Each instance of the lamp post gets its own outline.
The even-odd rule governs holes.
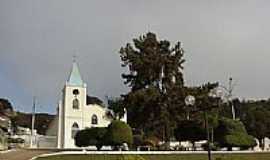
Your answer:
[[[204,111],[205,128],[206,132],[207,140],[207,144],[208,156],[208,160],[211,160],[211,147],[212,143],[210,146],[210,137],[209,130],[208,115],[207,109],[202,110]],[[218,98],[218,102],[220,97],[221,98],[223,95],[222,89],[221,91],[219,88],[215,88],[211,90],[210,91],[208,95],[209,97],[214,98]],[[219,101],[218,103],[218,108],[219,106]]]
[[[188,121],[190,118],[189,114],[190,110],[190,106],[193,106],[195,103],[195,97],[191,95],[188,95],[185,99],[185,103],[187,107],[187,117],[186,117]]]
[[[34,139],[34,134],[35,120],[36,105],[36,98],[34,95],[33,100],[33,104],[32,113],[31,128],[31,135],[30,144],[30,148],[33,148],[34,142],[32,141],[34,141],[33,137]]]
[[[233,81],[232,77],[229,78],[229,83],[228,87],[220,85],[220,87],[224,89],[226,93],[226,96],[225,97],[229,103],[230,107],[231,105],[232,119],[234,120],[236,119],[236,115],[234,106],[232,100],[233,95],[232,93],[235,86],[235,82],[234,84],[232,83]]]
[[[210,107],[206,107],[206,108],[202,110],[204,114],[205,128],[206,132],[207,144],[208,160],[211,160],[211,154],[210,137],[209,130],[208,119],[208,115],[207,110],[209,110],[212,108]],[[211,90],[210,91],[208,94],[209,97],[214,98],[218,98],[218,101],[223,95],[222,89],[221,91],[220,88],[215,88]],[[194,106],[195,102],[196,102],[196,98],[194,96],[190,95],[188,95],[185,99],[185,104],[188,106]],[[189,109],[191,108],[188,108],[187,113],[187,119],[188,121],[190,117],[189,116]],[[219,101],[218,103],[218,108],[219,106]]]

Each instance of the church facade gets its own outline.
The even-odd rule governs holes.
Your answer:
[[[55,120],[49,129],[51,133],[47,134],[49,135],[56,130],[58,132],[55,132],[57,139],[57,148],[76,148],[74,138],[78,131],[86,128],[97,127],[107,127],[110,123],[112,119],[107,116],[110,110],[100,104],[88,102],[87,96],[87,85],[82,79],[77,63],[73,61],[73,65],[68,79],[62,91],[62,97],[58,105],[58,109],[57,116]],[[126,114],[122,120],[126,122]]]

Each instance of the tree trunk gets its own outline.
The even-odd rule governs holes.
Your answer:
[[[260,138],[259,141],[259,146],[263,151],[264,149],[264,138]]]
[[[171,131],[170,133],[170,127],[169,123],[165,123],[165,148],[166,150],[170,150],[170,135]]]
[[[213,145],[214,141],[214,130],[212,126],[211,128],[211,142]]]
[[[195,141],[192,141],[192,150],[195,151],[196,151],[195,145]]]

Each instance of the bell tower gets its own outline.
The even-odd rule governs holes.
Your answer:
[[[74,59],[71,71],[68,79],[63,89],[62,96],[63,94],[62,100],[59,104],[59,119],[58,124],[59,122],[58,129],[58,148],[73,148],[75,147],[74,138],[75,135],[78,130],[84,129],[84,124],[83,119],[84,108],[86,105],[86,95],[87,95],[86,91],[87,85],[83,82],[79,69],[78,65]]]

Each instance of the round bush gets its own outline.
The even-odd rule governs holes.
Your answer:
[[[133,141],[133,139],[132,130],[130,126],[124,122],[117,120],[113,121],[112,121],[108,128],[107,136],[106,136],[108,144],[115,146],[118,146],[124,144],[122,143],[127,143],[128,145],[132,145]]]

